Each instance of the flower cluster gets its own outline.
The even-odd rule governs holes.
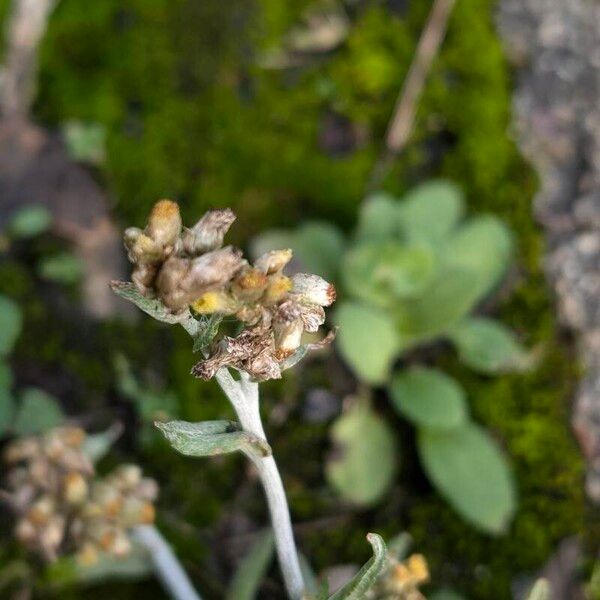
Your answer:
[[[151,479],[142,477],[141,469],[135,465],[121,465],[105,478],[95,477],[93,464],[84,452],[86,433],[77,427],[60,427],[40,436],[24,437],[10,443],[6,449],[4,457],[9,466],[7,477],[7,488],[2,495],[17,515],[15,530],[16,539],[51,563],[64,554],[75,554],[80,562],[87,565],[95,563],[101,554],[105,553],[118,557],[129,553],[131,546],[128,530],[136,525],[153,523],[154,507],[152,503],[158,492],[157,484]]]
[[[425,600],[425,596],[420,592],[419,587],[429,582],[429,572],[426,560],[422,554],[413,554],[404,561],[400,561],[388,553],[388,564],[374,587],[369,593],[369,598],[380,600]]]
[[[299,349],[303,332],[315,333],[325,320],[325,307],[333,303],[336,295],[334,287],[317,275],[299,273],[289,278],[282,271],[292,257],[292,251],[287,249],[268,252],[251,264],[244,258],[241,251],[231,246],[222,247],[224,236],[235,219],[233,212],[227,209],[209,211],[190,229],[183,227],[178,205],[170,200],[160,200],[153,208],[145,229],[130,228],[125,231],[125,243],[130,261],[134,264],[132,279],[142,295],[157,297],[171,313],[178,314],[191,310],[194,315],[217,315],[234,317],[245,326],[237,337],[224,337],[210,351],[208,357],[194,367],[193,374],[208,380],[222,367],[231,367],[248,372],[256,381],[281,377],[281,364]],[[331,333],[319,344],[309,345],[309,349],[326,344],[334,337]]]

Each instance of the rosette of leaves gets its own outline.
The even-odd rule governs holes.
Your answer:
[[[402,369],[395,368],[399,360],[418,347],[445,340],[455,348],[462,363],[481,374],[494,375],[530,368],[534,357],[501,322],[475,314],[479,304],[499,286],[512,261],[514,244],[511,232],[503,222],[492,215],[466,216],[465,201],[459,188],[447,181],[430,181],[412,190],[401,200],[384,193],[372,194],[362,205],[356,230],[347,238],[331,223],[307,222],[294,231],[269,231],[255,241],[255,250],[266,251],[283,238],[287,239],[301,268],[328,275],[342,293],[334,318],[339,328],[337,349],[359,380],[372,386],[386,386],[394,408],[418,429],[418,449],[422,464],[433,485],[465,519],[486,532],[499,533],[505,530],[516,508],[516,491],[507,460],[494,440],[470,419],[465,393],[458,382],[436,369],[414,366]],[[333,439],[343,452],[336,452],[327,469],[330,482],[346,499],[365,505],[377,501],[392,483],[395,470],[387,466],[397,461],[395,445],[378,443],[387,478],[384,482],[364,460],[358,446],[372,447],[376,440],[393,436],[388,424],[363,406],[353,406],[333,425]],[[377,423],[357,436],[344,434],[357,419],[356,412],[367,410],[367,423]]]

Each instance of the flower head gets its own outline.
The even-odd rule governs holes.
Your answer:
[[[325,308],[333,303],[336,295],[333,285],[314,274],[298,274],[290,278],[282,272],[292,257],[292,250],[286,249],[267,252],[251,264],[243,257],[242,251],[231,246],[222,247],[225,235],[236,217],[230,209],[208,211],[192,228],[182,228],[178,210],[161,200],[153,210],[145,230],[131,228],[125,231],[125,243],[130,261],[134,264],[132,279],[141,294],[156,296],[171,314],[180,315],[191,309],[193,315],[216,315],[233,317],[243,325],[242,332],[235,337],[223,337],[206,349],[208,356],[194,367],[193,374],[208,380],[222,367],[231,367],[245,371],[257,380],[277,378],[281,376],[282,363],[300,349],[303,332],[316,333],[325,320]],[[330,342],[333,336],[328,334],[321,344],[307,345],[312,348]]]
[[[33,436],[18,439],[7,446],[4,456],[9,468],[6,478],[7,487],[4,496],[16,515],[15,535],[18,541],[51,563],[63,554],[74,554],[84,565],[94,564],[103,552],[117,557],[127,554],[131,547],[128,530],[136,525],[151,523],[154,519],[154,501],[159,491],[155,481],[143,477],[140,467],[133,465],[122,465],[104,478],[96,477],[92,463],[84,452],[85,432],[77,427],[60,427],[40,436]]]

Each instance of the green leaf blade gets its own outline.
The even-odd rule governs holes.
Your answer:
[[[236,422],[222,420],[194,423],[183,421],[156,422],[155,424],[176,451],[187,456],[199,457],[204,456],[211,456],[239,451],[265,457],[271,454],[271,450],[266,441],[250,433],[241,430]]]
[[[485,431],[473,423],[447,431],[424,429],[419,432],[418,443],[419,452],[424,467],[430,479],[440,492],[463,517],[481,530],[493,534],[499,534],[505,532],[516,509],[517,501],[513,477],[506,459],[498,447]]]
[[[415,367],[394,376],[389,389],[393,404],[397,411],[411,421],[414,425],[438,429],[445,429],[457,427],[465,423],[468,417],[468,409],[463,389],[455,380],[437,369]]]
[[[358,376],[363,380],[372,384],[380,384],[387,380],[393,360],[401,349],[401,341],[394,322],[386,313],[365,305],[355,302],[341,302],[335,313],[335,321],[339,327],[338,336],[338,347],[343,357]]]
[[[368,402],[361,400],[353,406],[335,422],[331,430],[335,451],[326,464],[326,476],[331,486],[345,499],[358,505],[368,506],[380,499],[390,486],[397,470],[398,452],[395,438],[388,424],[371,409]],[[378,465],[375,470],[372,465]]]
[[[52,396],[40,389],[36,388],[27,388],[21,394],[20,403],[18,407],[13,428],[16,434],[21,435],[25,435],[42,432],[61,425],[65,420],[65,416],[57,400]]]
[[[330,597],[329,600],[364,600],[366,594],[376,582],[384,568],[387,560],[386,546],[381,536],[373,533],[368,533],[367,538],[373,549],[374,555],[361,569],[353,579]]]

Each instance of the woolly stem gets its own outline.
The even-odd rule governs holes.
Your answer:
[[[199,594],[195,591],[187,575],[171,548],[156,527],[149,525],[139,525],[133,530],[134,538],[148,550],[156,573],[166,590],[173,600],[202,600]]]
[[[262,457],[248,451],[247,456],[254,462],[263,486],[269,509],[279,563],[286,588],[291,600],[301,600],[304,592],[304,584],[294,538],[286,495],[278,468],[272,456]],[[266,440],[260,413],[258,384],[251,381],[247,374],[241,373],[239,382],[235,380],[227,369],[220,369],[216,375],[216,379],[233,406],[243,429]]]

